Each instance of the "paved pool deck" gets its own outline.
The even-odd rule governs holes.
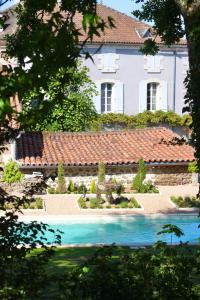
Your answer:
[[[44,200],[45,206],[45,210],[40,211],[36,210],[29,210],[23,211],[24,216],[63,216],[61,215],[79,216],[112,215],[117,215],[132,214],[136,215],[153,214],[164,213],[162,214],[173,213],[188,213],[192,211],[188,210],[180,210],[176,208],[170,200],[171,195],[178,196],[195,196],[198,191],[198,185],[185,185],[183,186],[158,186],[160,193],[158,194],[128,194],[135,197],[142,207],[142,209],[89,209],[85,210],[78,207],[77,201],[80,195],[43,195],[42,197]]]

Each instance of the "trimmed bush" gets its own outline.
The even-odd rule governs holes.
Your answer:
[[[79,194],[84,194],[84,196],[87,192],[87,188],[86,187],[82,182],[80,186],[78,186],[77,191]]]
[[[134,197],[133,196],[130,200],[130,204],[132,205],[132,208],[141,208],[141,206],[140,205]]]
[[[100,183],[104,183],[105,181],[105,164],[103,162],[99,162],[98,169],[98,182]]]
[[[43,199],[39,197],[37,197],[36,199],[35,197],[36,207],[38,209],[43,209]]]
[[[75,185],[72,179],[71,181],[70,179],[67,190],[69,193],[74,193],[75,191]]]
[[[56,192],[55,188],[51,187],[49,188],[48,188],[47,192],[48,190],[48,194],[56,194]]]
[[[120,207],[123,208],[128,208],[128,201],[123,201],[120,203]]]
[[[123,192],[124,194],[125,189],[123,185],[124,184],[117,184],[116,191],[116,192],[119,197]]]
[[[181,196],[175,197],[177,196],[171,196],[171,199],[178,207],[183,208],[191,208],[196,207],[200,208],[200,201],[194,197],[184,197],[184,198]]]
[[[90,193],[92,194],[96,194],[96,183],[94,179],[92,179],[90,187]]]
[[[58,163],[58,176],[57,189],[57,193],[61,194],[65,194],[67,191],[67,190],[64,174],[64,168],[62,163],[60,163],[62,162]]]
[[[99,205],[97,199],[95,198],[91,198],[90,201],[90,208],[93,209],[98,208]]]
[[[19,182],[23,179],[24,175],[22,173],[19,169],[19,165],[14,161],[13,160],[9,160],[7,164],[5,165],[3,173],[3,181],[4,181],[10,184],[17,182]]]
[[[86,209],[87,208],[85,199],[82,197],[80,197],[78,201],[79,206],[83,209]]]
[[[132,189],[137,191],[138,192],[142,192],[140,193],[144,192],[144,186],[143,182],[146,177],[147,169],[143,158],[140,158],[139,161],[138,171],[136,175],[133,180],[132,185]]]

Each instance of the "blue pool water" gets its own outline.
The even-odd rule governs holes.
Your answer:
[[[197,228],[200,223],[200,218],[193,215],[175,215],[167,216],[158,216],[154,217],[144,216],[117,216],[101,218],[101,217],[94,218],[67,219],[63,221],[54,222],[48,222],[52,229],[59,229],[64,232],[62,235],[62,244],[89,244],[87,243],[96,244],[110,244],[114,243],[122,245],[148,245],[152,244],[158,240],[162,240],[171,243],[171,235],[157,235],[157,232],[161,231],[164,224],[171,224],[176,225],[184,231],[184,236],[179,239],[174,236],[172,240],[173,244],[179,243],[180,239],[183,243],[187,241],[192,244],[197,244],[200,236],[200,229]],[[53,237],[50,232],[48,235],[48,240],[52,242]]]

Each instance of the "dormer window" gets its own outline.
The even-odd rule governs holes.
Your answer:
[[[136,28],[135,30],[139,37],[143,39],[147,39],[152,38],[151,28]]]

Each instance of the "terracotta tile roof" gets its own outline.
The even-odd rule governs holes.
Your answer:
[[[115,28],[111,29],[107,28],[104,33],[101,33],[101,36],[94,36],[92,43],[102,43],[133,44],[143,44],[145,40],[142,36],[144,35],[141,33],[149,30],[152,32],[151,26],[147,24],[125,14],[114,9],[98,3],[97,8],[97,14],[106,21],[109,16],[113,18],[115,22]],[[81,24],[82,18],[80,14],[76,14],[75,22],[79,28],[81,28]],[[159,36],[156,40],[157,44],[162,44],[161,38],[160,40]],[[180,45],[185,45],[186,41],[181,39]],[[82,41],[87,36],[83,33]]]
[[[94,35],[93,43],[106,43],[110,44],[114,43],[119,44],[143,44],[145,39],[141,33],[151,29],[150,25],[144,23],[111,8],[101,4],[97,4],[97,14],[105,20],[107,20],[107,17],[110,16],[115,20],[115,24],[116,28],[111,29],[107,28],[103,34],[102,32],[100,37]],[[10,18],[6,21],[7,23],[5,30],[0,34],[0,46],[5,46],[5,41],[4,39],[6,34],[11,34],[15,32],[17,28],[15,15],[9,12]],[[76,14],[74,20],[76,24],[77,28],[82,28],[82,18],[81,14]],[[81,29],[82,35],[79,40],[82,41],[86,39],[86,34]],[[178,45],[185,45],[187,41],[183,40]],[[162,43],[160,38],[156,38],[157,43]],[[46,20],[49,16],[47,13]],[[57,6],[55,10],[59,9]]]
[[[139,158],[143,157],[147,163],[168,163],[189,162],[194,160],[194,149],[190,146],[185,144],[179,145],[175,143],[171,143],[172,139],[177,137],[171,130],[161,128],[149,128],[138,130],[113,132],[83,133],[23,133],[16,143],[16,151],[18,163],[23,166],[52,166],[57,165],[60,160],[65,165],[72,166],[97,165],[99,161],[103,161],[106,165],[121,164],[133,164],[138,162]]]

